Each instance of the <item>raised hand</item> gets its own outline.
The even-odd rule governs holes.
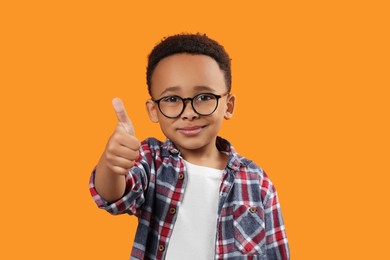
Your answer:
[[[135,134],[133,124],[128,116],[126,111],[122,102],[119,98],[114,98],[112,102],[116,115],[118,119],[118,123],[106,146],[105,150],[102,156],[100,163],[104,164],[105,168],[113,173],[121,175],[126,175],[128,171],[134,164],[139,155],[140,141],[133,135]]]

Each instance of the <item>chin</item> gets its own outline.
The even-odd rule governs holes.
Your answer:
[[[196,150],[200,149],[205,146],[205,145],[195,141],[193,142],[175,142],[174,140],[175,145],[181,148],[188,150]]]
[[[194,139],[191,140],[191,139],[182,140],[178,141],[172,140],[178,148],[195,151],[197,150],[201,150],[207,148],[212,142],[212,140],[199,140],[198,138],[194,138]]]

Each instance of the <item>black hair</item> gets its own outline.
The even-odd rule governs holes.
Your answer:
[[[151,94],[151,80],[153,72],[157,65],[162,59],[175,54],[182,53],[206,55],[214,59],[218,63],[219,67],[224,73],[227,90],[230,91],[231,87],[231,60],[228,54],[225,50],[223,46],[216,41],[210,38],[205,34],[185,34],[183,33],[163,38],[161,42],[154,47],[148,57],[148,62],[146,76],[147,83],[149,94]]]

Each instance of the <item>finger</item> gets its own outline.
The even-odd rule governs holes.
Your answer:
[[[111,160],[111,164],[114,166],[121,167],[125,169],[129,169],[135,164],[135,160],[131,160],[120,157],[115,157]]]
[[[129,170],[130,169],[126,169],[118,166],[111,166],[111,170],[115,173],[117,174],[126,176],[128,174]]]
[[[110,138],[114,141],[113,142],[125,147],[135,150],[139,150],[139,149],[141,145],[140,141],[134,136],[133,135],[129,135],[124,128],[120,125],[118,125],[116,130],[112,137]]]
[[[138,159],[139,155],[139,151],[137,150],[133,150],[123,146],[119,147],[114,151],[113,152],[114,157],[119,157],[130,160],[134,160]]]
[[[123,126],[125,128],[126,132],[132,135],[134,135],[135,134],[133,125],[129,117],[128,116],[124,106],[120,98],[114,98],[112,101],[113,106],[117,116],[119,124]]]

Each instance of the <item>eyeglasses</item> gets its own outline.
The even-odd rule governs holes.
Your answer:
[[[198,94],[191,98],[182,98],[176,95],[168,96],[163,97],[157,100],[153,100],[158,106],[160,111],[165,117],[172,118],[177,118],[182,114],[185,109],[186,105],[186,101],[191,101],[191,105],[194,111],[199,115],[206,116],[210,115],[215,112],[218,106],[218,102],[220,98],[225,96],[229,94],[229,91],[221,95],[218,95],[210,93],[202,93]]]

